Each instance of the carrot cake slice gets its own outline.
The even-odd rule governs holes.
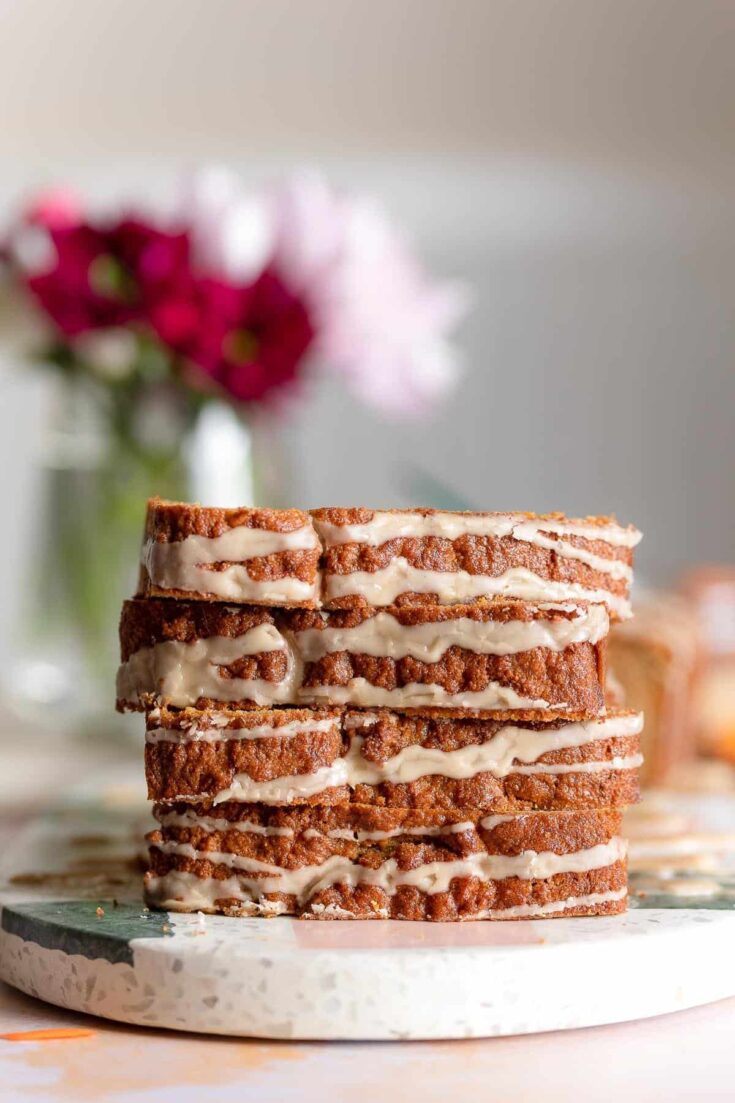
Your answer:
[[[320,544],[308,514],[296,509],[212,508],[153,499],[148,504],[140,571],[139,591],[141,595],[227,601],[276,606],[313,606],[318,604]]]
[[[637,802],[642,715],[625,711],[582,722],[523,723],[471,718],[464,715],[403,715],[385,710],[371,712],[327,710],[175,711],[164,708],[148,712],[145,757],[149,797],[161,803],[181,800],[256,803],[285,806],[355,804],[449,812],[466,806],[493,812],[618,807]]]
[[[391,919],[444,921],[529,918],[620,913],[626,908],[626,844],[620,836],[621,814],[610,810],[491,816],[468,808],[451,813],[339,805],[331,808],[285,809],[243,804],[204,805],[183,803],[154,809],[160,827],[150,835],[150,868],[144,881],[147,904],[165,910],[219,912],[235,915],[291,914],[313,919]]]
[[[457,512],[422,509],[400,511],[357,508],[327,508],[311,511],[323,548],[323,605],[331,608],[429,602],[455,604],[500,597],[532,601],[584,601],[605,603],[616,620],[631,616],[629,593],[632,577],[633,551],[642,534],[632,526],[623,527],[610,517],[569,518],[559,513],[540,515],[529,513]]]
[[[605,642],[610,622],[604,605],[512,602],[496,602],[484,604],[446,606],[434,605],[324,611],[292,610],[282,618],[302,669],[298,702],[396,708],[458,708],[486,714],[513,714],[531,719],[547,719],[550,713],[584,716],[600,714],[604,706]]]
[[[120,629],[122,665],[118,675],[117,701],[120,709],[149,707],[161,703],[179,707],[227,704],[242,708],[277,704],[325,706],[331,705],[460,708],[489,715],[497,714],[545,720],[558,713],[569,718],[600,714],[604,706],[605,639],[609,624],[604,605],[503,602],[465,606],[416,606],[324,612],[317,610],[271,610],[250,606],[135,598],[124,604]]]
[[[252,606],[150,599],[132,599],[124,603],[120,623],[121,664],[117,678],[117,706],[119,710],[142,710],[163,701],[177,707],[196,705],[203,707],[235,703],[238,708],[261,707],[281,702],[290,703],[295,692],[295,667],[292,651],[268,609]]]

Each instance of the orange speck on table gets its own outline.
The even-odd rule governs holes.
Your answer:
[[[49,1028],[35,1030],[1,1033],[0,1039],[13,1042],[32,1041],[69,1040],[92,1036],[97,1032],[93,1029],[81,1028]]]

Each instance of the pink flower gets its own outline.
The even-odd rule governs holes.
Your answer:
[[[110,226],[100,227],[82,223],[52,227],[48,231],[53,250],[50,267],[38,274],[29,275],[27,285],[48,315],[65,336],[72,337],[89,330],[111,326],[123,326],[146,319],[153,305],[169,294],[179,281],[188,277],[189,241],[185,233],[168,233],[130,217]]]
[[[366,201],[349,201],[336,197],[318,176],[299,177],[281,195],[279,232],[273,267],[306,300],[318,334],[317,350],[327,367],[347,379],[360,398],[389,415],[415,416],[427,413],[453,388],[459,376],[458,357],[447,336],[466,310],[468,297],[465,287],[455,283],[435,284],[424,274],[381,208]]]
[[[49,230],[59,230],[79,225],[83,220],[83,205],[77,193],[70,188],[63,186],[55,186],[36,195],[24,211],[24,219],[26,223],[43,227]]]
[[[249,286],[239,287],[209,278],[192,280],[180,296],[163,300],[152,312],[152,322],[162,340],[240,402],[256,402],[294,383],[298,377],[302,361],[314,338],[312,323],[302,301],[291,293],[273,271],[266,271]]]

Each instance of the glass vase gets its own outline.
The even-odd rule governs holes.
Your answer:
[[[5,694],[18,717],[36,725],[52,715],[54,729],[94,725],[114,729],[114,681],[118,658],[117,628],[122,600],[135,593],[146,500],[155,495],[174,500],[197,500],[212,505],[255,505],[257,479],[254,462],[253,434],[248,419],[220,401],[190,401],[186,392],[158,384],[139,388],[134,395],[122,395],[123,411],[105,387],[83,378],[60,378],[40,458],[40,497],[14,644],[14,657]]]

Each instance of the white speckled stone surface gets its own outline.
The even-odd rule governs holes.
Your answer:
[[[735,964],[730,964],[735,915],[725,912],[640,910],[620,918],[551,920],[528,923],[436,926],[375,922],[310,924],[286,919],[273,920],[177,917],[170,936],[132,940],[132,965],[47,948],[3,930],[0,936],[0,976],[20,990],[63,1007],[136,1024],[264,1038],[373,1039],[486,1037],[594,1025],[655,1015],[719,999],[735,992]]]
[[[284,1039],[436,1039],[508,1035],[619,1022],[691,1007],[735,994],[735,911],[706,909],[636,909],[621,917],[448,925],[386,922],[306,922],[287,919],[241,919],[148,913],[141,908],[137,872],[126,886],[108,887],[84,880],[29,890],[15,886],[5,892],[0,939],[0,977],[19,989],[56,1005],[130,1023],[202,1032]],[[47,869],[51,853],[65,870],[78,838],[100,824],[67,819],[35,826],[27,845],[17,847],[25,869]],[[120,851],[121,832],[108,843]]]

